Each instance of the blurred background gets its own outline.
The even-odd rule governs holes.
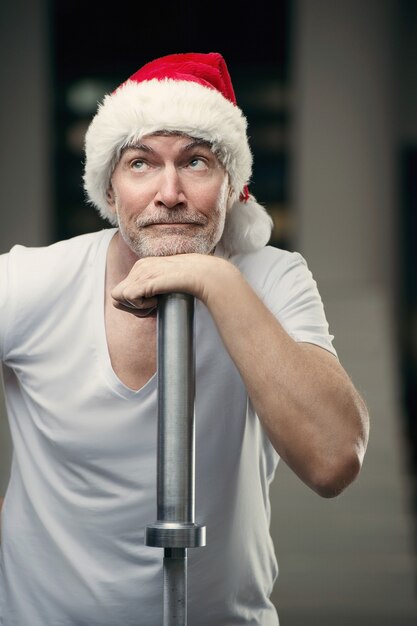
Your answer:
[[[303,253],[317,281],[340,359],[369,406],[372,423],[370,444],[361,477],[341,497],[325,501],[308,490],[282,463],[272,488],[272,531],[281,572],[273,594],[283,626],[345,626],[409,626],[417,624],[416,566],[417,452],[417,0],[261,0],[243,8],[243,4],[218,2],[125,3],[111,7],[95,0],[2,0],[0,25],[1,79],[0,252],[7,252],[14,243],[36,246],[106,227],[93,209],[85,204],[82,186],[83,136],[99,100],[145,62],[171,52],[220,51],[226,58],[241,108],[247,115],[255,165],[251,190],[272,215],[275,226],[271,244]],[[2,407],[0,481],[2,491],[6,490],[11,454],[5,411]]]

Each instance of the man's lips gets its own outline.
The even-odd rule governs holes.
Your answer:
[[[187,226],[192,225],[202,225],[201,223],[193,221],[194,222],[159,222],[149,223],[143,224],[143,227],[155,226],[164,227]]]
[[[176,215],[172,214],[155,214],[151,216],[142,216],[137,218],[136,223],[137,227],[160,226],[187,226],[192,225],[203,226],[207,223],[207,219],[202,216],[194,215],[190,215],[177,213]]]

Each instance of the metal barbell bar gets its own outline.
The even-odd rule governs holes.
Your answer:
[[[147,546],[164,547],[163,572],[164,617],[163,626],[187,626],[187,548],[205,546],[205,527],[195,523],[195,410],[194,297],[188,294],[174,293],[159,296],[158,303],[157,375],[158,389],[157,481],[157,520],[146,528],[145,542]]]

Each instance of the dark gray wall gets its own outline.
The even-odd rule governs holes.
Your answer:
[[[44,0],[3,0],[0,24],[0,82],[3,90],[0,108],[0,253],[7,252],[14,243],[29,245],[41,245],[47,243],[51,226],[49,160],[50,127],[49,108],[49,82],[46,7]],[[4,493],[8,481],[11,453],[9,434],[3,403],[0,398],[0,494]]]

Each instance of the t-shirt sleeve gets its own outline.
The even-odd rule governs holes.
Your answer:
[[[291,337],[298,342],[305,342],[317,345],[337,356],[332,343],[334,337],[329,332],[329,328],[324,309],[322,300],[315,281],[304,258],[299,253],[295,252],[286,255],[270,265],[262,290],[265,302]]]
[[[0,360],[4,360],[5,348],[5,339],[7,332],[8,321],[9,315],[8,311],[9,295],[9,281],[8,270],[9,254],[2,254],[0,257]]]

